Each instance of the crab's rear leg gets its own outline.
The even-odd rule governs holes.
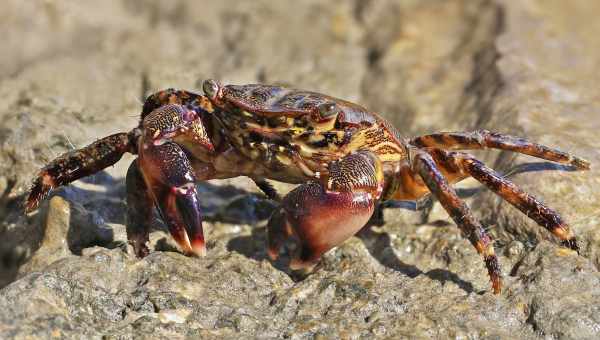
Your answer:
[[[489,274],[493,289],[495,294],[499,294],[501,290],[501,273],[499,264],[494,249],[492,240],[480,223],[474,216],[466,203],[459,198],[454,189],[442,174],[431,155],[421,150],[416,150],[412,165],[414,172],[421,176],[426,185],[434,196],[436,197],[450,216],[475,248],[483,257]]]
[[[415,137],[409,141],[410,144],[419,147],[434,147],[449,150],[458,150],[491,148],[512,151],[555,162],[570,165],[579,170],[589,170],[590,164],[587,160],[574,156],[562,151],[529,141],[525,139],[509,135],[491,132],[486,130],[478,130],[470,132],[442,132]]]
[[[439,149],[428,149],[427,152],[431,154],[439,165],[448,171],[460,173],[466,176],[471,176],[483,184],[498,195],[518,209],[541,226],[545,228],[561,240],[563,245],[577,251],[579,250],[576,239],[568,225],[557,212],[545,205],[533,196],[520,188],[512,182],[470,155],[462,152],[451,152]]]
[[[382,193],[383,176],[379,159],[369,151],[359,151],[329,164],[329,177],[321,183],[311,182],[301,185],[284,197],[281,208],[272,215],[268,225],[268,253],[272,260],[277,258],[280,247],[288,236],[294,235],[299,243],[299,251],[292,260],[290,264],[291,269],[310,272],[318,262],[322,254],[340,244],[360,230],[368,221],[374,210],[375,203]]]

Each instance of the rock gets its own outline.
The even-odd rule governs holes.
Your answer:
[[[597,338],[600,331],[600,277],[599,188],[600,170],[597,69],[600,56],[598,13],[600,4],[589,2],[477,0],[320,2],[225,1],[197,4],[190,1],[59,2],[29,3],[7,0],[0,15],[5,50],[0,59],[0,237],[0,338],[336,338]],[[571,152],[592,161],[592,171],[580,172],[506,152],[474,152],[477,156],[559,211],[572,226],[581,242],[581,255],[559,247],[546,231],[470,179],[458,185],[460,193],[496,239],[506,288],[500,296],[493,295],[482,261],[437,203],[390,204],[373,224],[325,256],[319,272],[295,282],[287,266],[289,249],[275,263],[266,260],[264,220],[274,208],[248,179],[212,180],[197,187],[202,194],[208,253],[204,258],[183,257],[158,220],[151,228],[149,257],[137,260],[126,245],[124,175],[133,157],[128,155],[111,168],[59,190],[36,212],[25,217],[20,206],[35,171],[57,155],[111,133],[131,129],[137,122],[143,96],[162,87],[197,89],[205,78],[221,79],[224,83],[283,83],[356,101],[386,116],[407,137],[432,131],[486,129],[518,135]],[[283,193],[291,186],[273,183]]]
[[[46,217],[43,223],[43,237],[38,248],[32,256],[19,270],[22,274],[41,270],[60,259],[69,256],[73,253],[80,254],[82,249],[88,247],[95,245],[109,246],[113,240],[113,230],[97,223],[96,219],[82,207],[74,203],[70,203],[59,196],[54,196],[49,201],[48,208],[40,213]]]
[[[47,211],[45,213],[46,217],[44,225],[43,237],[38,248],[30,259],[24,265],[20,267],[20,272],[27,273],[44,269],[50,264],[60,259],[71,255],[67,242],[67,237],[70,224],[70,210],[69,203],[60,197],[56,196],[49,200]]]
[[[526,255],[522,262],[513,269],[514,275],[521,284],[509,293],[509,298],[514,304],[522,307],[527,316],[527,322],[532,325],[533,330],[545,336],[555,338],[582,339],[591,339],[597,337],[600,327],[600,303],[600,274],[590,261],[579,256],[573,251],[557,248],[547,242],[543,242],[532,252]]]
[[[600,9],[596,3],[591,9],[586,6],[567,6],[555,1],[550,7],[540,2],[508,6],[503,1],[505,17],[505,29],[496,42],[496,47],[500,55],[495,64],[502,80],[502,86],[496,93],[491,106],[492,113],[483,127],[496,126],[500,129],[512,129],[517,133],[548,145],[552,145],[577,154],[591,161],[593,170],[584,172],[572,172],[564,168],[541,163],[534,159],[522,157],[518,162],[510,154],[502,154],[495,161],[495,166],[507,172],[519,163],[529,163],[529,171],[518,172],[510,177],[525,189],[539,197],[562,214],[577,234],[583,247],[585,256],[599,264],[597,251],[598,215],[600,205],[595,188],[600,184],[598,137],[595,131],[600,127],[597,117],[597,99],[600,94],[590,76],[595,72],[596,66],[588,60],[600,50],[590,37],[600,32],[600,25],[592,25],[575,29],[568,29],[575,18],[586,18],[586,13]],[[541,239],[551,239],[548,233],[521,214],[515,214],[512,208],[485,192],[478,201],[484,217],[495,225],[498,237],[508,241],[515,237],[524,242],[533,243]]]

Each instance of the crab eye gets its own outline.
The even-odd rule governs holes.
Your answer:
[[[319,105],[318,108],[320,114],[322,118],[328,118],[336,115],[339,113],[339,109],[335,103],[330,102],[328,103],[324,103]]]
[[[217,98],[216,97],[219,90],[219,85],[216,80],[208,79],[203,82],[202,89],[203,87],[203,92],[211,99]]]

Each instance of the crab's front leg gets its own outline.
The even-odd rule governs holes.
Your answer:
[[[340,244],[360,230],[368,221],[374,210],[375,203],[381,195],[383,184],[383,174],[379,159],[369,151],[359,151],[329,164],[329,176],[320,183],[316,182],[310,182],[302,185],[291,191],[283,200],[281,208],[273,214],[268,224],[268,253],[271,259],[275,260],[278,256],[279,249],[288,236],[295,236],[299,243],[299,251],[291,261],[290,266],[292,270],[311,271],[318,262],[322,254]]]
[[[196,189],[196,176],[186,153],[182,147],[172,140],[194,140],[196,147],[205,149],[209,153],[214,149],[204,130],[199,117],[192,111],[178,105],[167,105],[157,109],[145,118],[143,124],[144,133],[139,143],[138,149],[139,158],[129,171],[127,181],[128,191],[129,217],[128,237],[136,251],[136,255],[143,257],[147,252],[145,245],[147,241],[148,203],[153,201],[174,239],[187,255],[197,255],[201,256],[205,254],[205,246],[199,201]]]

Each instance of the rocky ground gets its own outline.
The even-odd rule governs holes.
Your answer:
[[[0,12],[3,45],[0,60],[0,287],[0,338],[236,338],[366,338],[379,337],[592,339],[600,336],[600,167],[600,89],[597,85],[600,62],[600,4],[592,1],[529,0],[367,1],[214,1],[30,1],[6,0]],[[207,220],[208,255],[200,260],[180,255],[158,221],[151,236],[153,253],[142,261],[134,258],[125,243],[124,175],[131,157],[126,157],[114,167],[61,190],[36,213],[26,217],[19,208],[35,170],[57,155],[111,133],[128,130],[136,124],[143,96],[156,89],[170,87],[197,89],[204,78],[221,79],[224,83],[282,83],[315,90],[356,101],[388,117],[405,136],[439,130],[466,130],[485,128],[523,136],[570,151],[593,162],[593,171],[577,172],[527,157],[489,151],[477,155],[562,213],[580,237],[581,255],[558,247],[548,234],[513,208],[471,181],[461,184],[461,192],[495,237],[506,286],[501,296],[493,296],[482,261],[437,203],[429,213],[401,208],[384,210],[385,224],[366,231],[326,255],[320,272],[294,283],[282,262],[269,263],[264,250],[265,219],[273,208],[245,178],[201,184]]]

